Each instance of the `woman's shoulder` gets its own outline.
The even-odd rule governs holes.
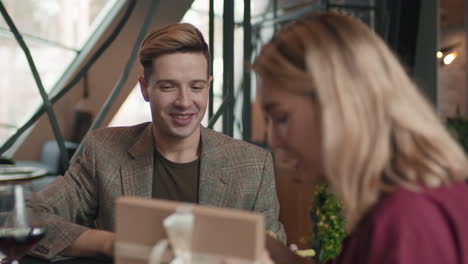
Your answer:
[[[384,196],[371,213],[371,217],[376,218],[380,221],[386,218],[390,218],[393,220],[402,220],[407,221],[416,216],[418,223],[421,219],[421,216],[428,216],[441,213],[446,214],[458,214],[462,211],[468,219],[468,205],[462,202],[468,200],[468,183],[464,182],[458,182],[434,188],[422,187],[412,190],[408,188],[400,187],[394,191]]]
[[[378,204],[363,220],[359,226],[344,243],[344,250],[337,263],[455,263],[465,263],[466,259],[460,260],[461,252],[468,252],[468,227],[465,223],[468,218],[468,205],[462,201],[468,200],[468,185],[464,183],[457,183],[433,189],[423,188],[419,191],[414,191],[404,188],[400,188],[385,196]]]

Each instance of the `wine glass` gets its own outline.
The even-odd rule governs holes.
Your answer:
[[[7,257],[5,259],[1,260],[0,263],[17,264],[20,259],[44,236],[45,229],[41,225],[38,218],[32,209],[26,209],[25,200],[25,190],[28,191],[30,187],[30,183],[12,183],[0,185],[0,252]]]

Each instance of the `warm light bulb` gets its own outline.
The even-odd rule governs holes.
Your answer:
[[[440,59],[443,57],[443,52],[439,51],[437,51],[436,56],[439,60]]]
[[[443,61],[445,65],[449,65],[450,64],[457,58],[458,54],[457,52],[453,52],[449,54],[444,57]]]

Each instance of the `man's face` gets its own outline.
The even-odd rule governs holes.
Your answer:
[[[207,62],[205,56],[201,53],[174,53],[160,56],[153,60],[153,72],[148,83],[140,76],[140,86],[144,99],[150,103],[153,122],[157,133],[164,137],[178,138],[180,139],[189,137],[199,130],[200,123],[204,115],[206,110],[211,77],[209,77],[207,70]]]

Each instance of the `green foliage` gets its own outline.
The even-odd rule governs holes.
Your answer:
[[[338,256],[341,250],[341,243],[345,236],[344,227],[345,221],[342,212],[342,205],[335,195],[329,191],[328,185],[323,184],[316,187],[310,213],[312,221],[312,232],[309,240],[310,246],[316,251],[315,260],[320,263],[324,263]]]

